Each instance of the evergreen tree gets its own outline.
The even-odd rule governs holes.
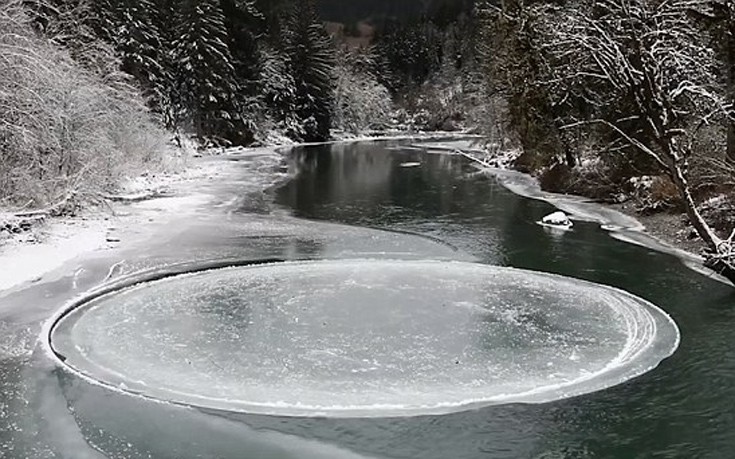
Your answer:
[[[231,56],[239,91],[237,96],[244,108],[243,119],[249,133],[253,134],[258,130],[257,123],[264,109],[260,95],[262,64],[260,49],[260,39],[266,28],[265,18],[256,8],[254,0],[222,0],[221,4],[224,15],[228,38],[227,43]]]
[[[98,4],[111,6],[112,11],[100,11],[100,24],[108,23],[106,30],[121,56],[122,62],[122,70],[131,75],[138,81],[145,93],[149,97],[154,108],[160,106],[167,86],[171,84],[169,75],[164,65],[167,50],[163,46],[160,33],[156,21],[157,7],[152,0],[103,0]]]
[[[507,0],[500,9],[487,3],[480,10],[485,43],[484,56],[490,94],[500,95],[507,101],[509,121],[523,149],[523,155],[517,162],[517,167],[532,169],[557,163],[562,157],[571,168],[576,161],[565,137],[557,125],[558,107],[553,105],[547,86],[541,84],[543,70],[540,41],[536,23],[538,17],[533,14],[532,3],[519,0]]]
[[[249,136],[243,123],[240,105],[237,99],[239,88],[236,81],[233,60],[227,45],[228,37],[224,16],[218,0],[184,0],[179,5],[177,27],[178,37],[174,44],[174,57],[179,79],[178,84],[181,107],[198,138],[223,138],[236,143],[246,143]]]
[[[314,0],[303,0],[295,3],[285,25],[284,36],[284,47],[288,60],[290,72],[294,79],[296,92],[295,97],[297,117],[302,121],[302,139],[308,141],[322,141],[328,139],[331,122],[331,113],[334,97],[334,80],[333,71],[335,60],[335,52],[329,36],[317,15]]]
[[[431,22],[424,18],[408,23],[393,23],[387,25],[382,35],[378,38],[377,51],[385,68],[383,74],[392,76],[392,80],[381,81],[395,93],[405,90],[408,86],[421,85],[435,72],[441,68],[443,43],[442,32]]]
[[[161,78],[158,82],[156,93],[157,99],[155,109],[162,117],[165,125],[169,128],[177,131],[185,118],[185,114],[179,90],[176,59],[174,47],[178,37],[177,28],[172,26],[173,19],[177,17],[178,0],[154,0],[154,10],[150,16],[153,26],[158,34],[160,46],[158,54],[158,61],[162,70]]]
[[[292,138],[299,139],[302,135],[301,124],[296,114],[296,84],[288,66],[288,60],[284,53],[277,49],[264,46],[260,54],[261,67],[260,80],[261,88],[259,93],[263,100],[269,121],[275,121],[277,129]]]

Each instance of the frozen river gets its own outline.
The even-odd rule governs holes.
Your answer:
[[[202,208],[199,218],[145,244],[76,260],[55,275],[1,298],[0,321],[0,457],[230,458],[375,457],[387,458],[564,457],[720,457],[735,448],[735,415],[724,399],[735,397],[735,360],[731,359],[733,297],[730,288],[694,273],[672,256],[616,240],[594,223],[576,222],[573,231],[555,232],[534,223],[553,210],[548,204],[513,195],[488,176],[476,172],[466,159],[393,142],[298,148],[287,160],[292,179],[266,191],[250,178],[253,157],[231,163],[242,170],[243,182],[214,186],[228,205]]]

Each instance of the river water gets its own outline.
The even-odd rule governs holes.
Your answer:
[[[180,231],[144,245],[77,260],[52,276],[0,298],[0,331],[4,335],[0,350],[0,457],[220,458],[309,458],[313,457],[440,458],[728,457],[735,453],[735,335],[732,288],[694,272],[673,256],[617,240],[595,223],[577,221],[572,232],[551,232],[535,223],[554,209],[549,204],[512,194],[490,175],[481,173],[465,158],[396,142],[307,147],[296,149],[286,161],[290,178],[264,190],[274,166],[246,157],[233,162],[249,180],[215,185],[226,205],[202,207],[199,219],[182,224]],[[170,270],[181,263],[228,260],[336,260],[348,258],[438,260],[480,263],[553,273],[620,288],[661,307],[678,323],[682,340],[676,353],[650,372],[602,391],[542,404],[504,404],[440,415],[352,418],[264,416],[167,404],[93,384],[67,371],[35,344],[43,324],[66,302],[98,284],[117,266],[116,277],[145,270]],[[265,179],[252,180],[254,171]]]

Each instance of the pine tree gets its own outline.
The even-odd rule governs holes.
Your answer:
[[[259,94],[262,98],[267,116],[271,121],[275,121],[278,129],[291,138],[298,139],[302,137],[301,123],[297,117],[296,104],[296,83],[288,67],[288,59],[283,52],[275,48],[263,47],[260,53],[260,87]]]
[[[260,78],[263,64],[260,51],[261,45],[259,40],[266,28],[265,18],[256,8],[253,0],[222,0],[221,4],[224,15],[228,38],[227,43],[231,56],[239,91],[237,95],[244,109],[243,118],[247,130],[253,138],[258,128],[257,124],[264,110],[262,98],[260,94],[261,83]]]
[[[290,70],[296,84],[296,113],[303,125],[303,141],[322,141],[328,139],[331,122],[331,113],[334,97],[334,80],[333,71],[335,60],[335,53],[329,36],[318,17],[314,0],[302,0],[295,4],[285,25],[284,36],[284,46]]]
[[[150,16],[152,24],[158,34],[160,46],[158,54],[158,62],[162,69],[162,78],[157,84],[155,111],[162,116],[164,124],[170,129],[176,131],[180,128],[185,116],[179,90],[175,50],[174,46],[178,37],[177,28],[172,26],[173,19],[177,17],[178,0],[154,0],[154,9]]]
[[[121,0],[121,27],[117,30],[116,38],[118,49],[123,55],[123,70],[134,76],[149,88],[155,88],[162,76],[163,70],[160,64],[159,56],[161,49],[160,36],[150,16],[155,9],[153,3],[149,0]]]
[[[228,37],[223,13],[218,0],[185,0],[179,4],[177,27],[178,36],[175,42],[173,54],[179,78],[178,84],[181,105],[193,130],[199,138],[219,138],[238,143],[246,143],[248,136],[242,118],[237,96],[239,90],[235,76],[232,57],[227,45]]]
[[[161,105],[167,86],[171,85],[169,73],[164,66],[167,51],[164,47],[161,38],[161,34],[156,20],[158,12],[157,5],[151,0],[103,0],[95,2],[98,18],[97,23],[101,26],[98,35],[112,42],[120,55],[122,61],[121,66],[123,71],[134,77],[150,100],[152,107],[158,109]]]
[[[377,50],[381,64],[384,68],[383,75],[389,75],[390,79],[386,78],[381,81],[394,92],[402,91],[408,86],[424,84],[432,74],[440,69],[442,60],[442,51],[443,43],[441,31],[432,23],[424,18],[408,23],[389,23],[378,40]]]

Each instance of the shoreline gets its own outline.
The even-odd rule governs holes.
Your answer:
[[[628,202],[619,204],[601,203],[599,204],[626,214],[640,221],[645,228],[645,232],[658,239],[662,242],[672,247],[689,253],[692,257],[701,258],[703,251],[707,249],[706,245],[696,234],[691,226],[686,222],[686,213],[672,213],[664,212],[649,214],[642,214],[633,208]]]
[[[78,216],[53,218],[28,231],[0,241],[0,266],[13,268],[0,271],[0,297],[18,288],[38,281],[72,259],[99,251],[110,250],[133,241],[152,237],[156,230],[175,221],[193,217],[197,206],[210,205],[216,197],[207,193],[207,183],[224,181],[236,174],[238,168],[230,167],[230,157],[282,155],[299,144],[251,148],[237,147],[216,155],[192,158],[182,172],[161,174],[145,181],[146,191],[166,189],[165,195],[137,201],[108,202],[106,209],[99,207],[87,210]],[[537,180],[532,176],[511,170],[495,168],[468,152],[457,148],[458,152],[482,166],[482,172],[491,174],[513,193],[532,199],[543,200],[580,220],[597,222],[613,237],[674,255],[689,267],[702,274],[724,281],[702,265],[701,251],[705,246],[701,240],[688,238],[690,231],[685,222],[682,214],[664,214],[642,215],[635,211],[630,203],[616,204],[598,203],[580,196],[549,193],[541,190]],[[394,140],[417,140],[428,142],[439,137],[446,139],[443,133],[420,136],[410,135],[402,137],[348,139],[329,143],[367,141],[376,142]],[[140,183],[138,179],[130,181],[135,185],[126,189],[129,194],[140,193]],[[213,204],[223,206],[228,203]]]
[[[268,155],[277,155],[276,148],[262,148],[239,149],[219,155],[190,158],[184,168],[177,172],[155,174],[149,177],[136,177],[123,186],[123,196],[132,196],[136,199],[106,200],[105,204],[85,209],[75,216],[51,217],[19,234],[1,235],[0,246],[0,271],[0,298],[28,286],[46,279],[67,263],[79,257],[89,256],[130,246],[153,238],[162,231],[176,231],[179,225],[196,217],[198,209],[204,206],[223,207],[230,203],[217,202],[218,196],[210,189],[219,184],[236,179],[239,168],[233,167],[228,159],[233,156]],[[146,198],[138,199],[139,194],[157,190],[166,190],[166,193],[149,193]]]
[[[274,156],[281,157],[295,147],[324,144],[405,140],[431,141],[466,135],[461,133],[436,132],[392,133],[381,136],[359,136],[312,144],[289,143],[251,147],[234,147],[223,150],[217,149],[187,158],[180,171],[155,173],[148,177],[139,176],[129,179],[122,187],[121,196],[105,200],[105,204],[83,209],[78,215],[45,218],[20,233],[0,232],[0,267],[11,267],[0,270],[0,297],[39,281],[73,259],[100,251],[113,250],[137,240],[153,237],[157,229],[178,220],[183,221],[188,217],[195,217],[190,208],[209,203],[217,207],[228,207],[233,202],[210,203],[217,197],[202,191],[210,182],[232,179],[239,168],[230,167],[230,159],[259,156]],[[0,224],[6,219],[11,221],[17,218],[13,212],[5,212],[0,208]]]
[[[684,213],[656,213],[647,215],[639,213],[630,202],[615,204],[599,202],[579,195],[553,193],[542,190],[538,180],[532,175],[516,171],[506,166],[499,167],[473,155],[482,152],[481,150],[456,148],[444,145],[443,150],[453,150],[479,165],[480,172],[493,176],[506,188],[517,195],[546,202],[570,215],[573,219],[598,223],[602,229],[608,231],[611,237],[675,256],[687,267],[704,276],[722,283],[733,286],[731,281],[705,267],[703,253],[707,246],[696,234],[688,222]]]

